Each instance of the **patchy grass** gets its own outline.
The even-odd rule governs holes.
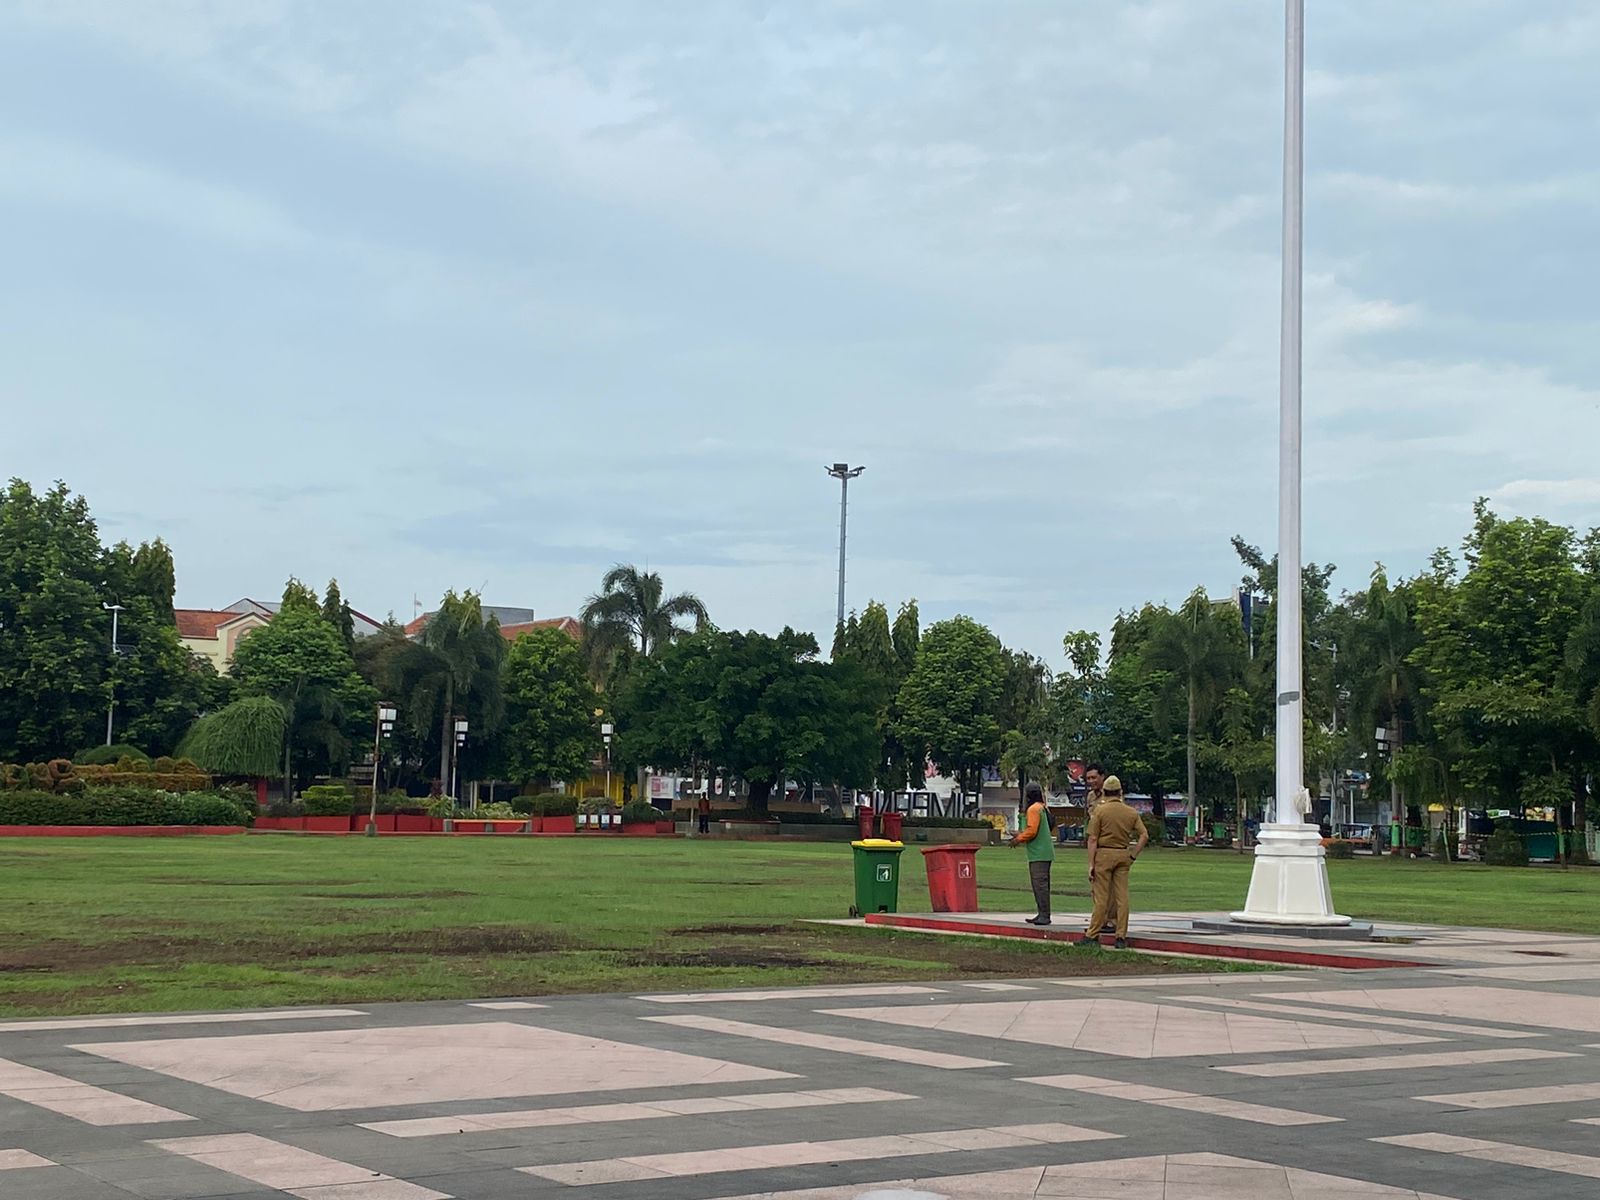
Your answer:
[[[21,846],[0,842],[0,1011],[12,1015],[178,1010],[584,992],[1220,969],[1218,964],[1043,945],[804,924],[803,918],[843,917],[851,901],[849,852],[841,845],[587,839],[335,838],[263,835],[243,838],[33,840]],[[1340,909],[1358,917],[1600,932],[1600,871],[1521,870],[1359,860],[1329,864]],[[1225,910],[1243,901],[1250,859],[1225,853],[1167,851],[1152,852],[1134,869],[1134,901],[1142,908]],[[984,908],[1015,911],[1029,904],[1022,858],[994,848],[980,856]],[[1063,910],[1086,908],[1083,855],[1070,851],[1057,860],[1056,883]],[[901,891],[908,911],[926,907],[922,855],[907,849]]]

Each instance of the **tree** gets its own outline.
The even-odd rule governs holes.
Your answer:
[[[910,674],[915,665],[920,643],[920,619],[916,599],[911,599],[901,605],[892,628],[892,640],[902,679]]]
[[[235,701],[218,711],[200,717],[181,744],[181,754],[209,772],[220,775],[263,779],[273,776],[281,766],[281,756],[288,730],[288,720],[284,706],[269,696],[252,696]]]
[[[1197,589],[1178,611],[1165,614],[1144,652],[1144,663],[1153,670],[1166,672],[1172,680],[1172,690],[1180,693],[1185,713],[1186,789],[1191,813],[1198,816],[1198,741],[1202,723],[1230,683],[1237,678],[1243,659],[1242,639],[1229,636],[1236,626],[1230,617],[1220,614],[1203,589]]]
[[[271,622],[240,641],[230,668],[244,697],[269,697],[282,707],[286,720],[282,762],[285,799],[292,797],[297,762],[302,772],[324,769],[331,771],[347,765],[352,743],[363,738],[377,694],[357,673],[353,659],[336,629],[324,619],[314,599],[286,595],[286,602]]]
[[[704,604],[692,593],[680,593],[666,598],[661,575],[619,563],[604,575],[600,591],[588,599],[579,615],[584,628],[584,643],[599,678],[604,679],[614,670],[617,652],[628,646],[648,659],[662,647],[683,638],[691,629],[698,631],[705,628],[709,621]]]
[[[595,715],[598,699],[586,673],[579,646],[568,634],[554,628],[541,628],[520,635],[508,650],[504,669],[505,723],[502,735],[506,764],[514,779],[575,781],[586,776],[600,741]]]
[[[103,558],[97,530],[86,501],[59,482],[42,495],[18,478],[0,493],[0,760],[31,760],[71,753],[103,740],[109,694],[111,619],[103,609]]]
[[[1573,671],[1570,653],[1595,584],[1586,569],[1587,548],[1570,529],[1536,518],[1500,519],[1480,500],[1475,509],[1474,527],[1463,545],[1464,571],[1448,553],[1436,555],[1432,571],[1415,581],[1415,618],[1420,639],[1408,657],[1425,674],[1421,691],[1433,701],[1432,721],[1457,752],[1462,784],[1477,795],[1522,808],[1535,793],[1542,801],[1552,795],[1549,780],[1563,780],[1566,796],[1577,796],[1596,757],[1596,739],[1582,716],[1580,672]]]
[[[347,648],[353,650],[355,642],[353,613],[348,603],[343,600],[337,580],[329,580],[322,606],[322,615],[340,634]]]
[[[414,730],[419,734],[437,723],[439,779],[448,788],[455,745],[454,720],[467,718],[474,743],[483,744],[500,725],[503,712],[501,671],[507,648],[495,615],[484,618],[480,597],[470,590],[459,595],[449,590],[417,639],[392,663],[390,681],[400,695]]]
[[[932,625],[921,640],[915,666],[900,690],[900,736],[905,745],[924,750],[942,770],[960,780],[965,791],[976,791],[983,768],[996,762],[1001,731],[999,713],[1007,668],[1000,643],[986,627],[962,615]]]
[[[1412,657],[1419,646],[1419,633],[1412,615],[1411,588],[1404,584],[1391,588],[1383,563],[1374,567],[1368,589],[1349,603],[1349,653],[1352,715],[1359,718],[1362,731],[1382,727],[1392,732],[1389,759],[1378,758],[1378,767],[1390,786],[1391,822],[1404,825],[1402,784],[1406,778],[1421,779],[1406,757],[1406,746],[1421,737],[1421,670]]]

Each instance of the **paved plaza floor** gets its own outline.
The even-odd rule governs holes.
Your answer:
[[[263,1012],[0,1021],[0,1196],[7,1200],[266,1200],[476,1200],[564,1196],[611,1200],[1013,1200],[1059,1196],[1093,1200],[1361,1200],[1374,1197],[1553,1198],[1600,1195],[1600,938],[1413,928],[1417,942],[1381,944],[1426,959],[1428,967],[920,983],[736,992],[372,1005]]]

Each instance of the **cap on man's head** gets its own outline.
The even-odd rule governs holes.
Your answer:
[[[1113,775],[1106,778],[1103,782],[1101,788],[1102,793],[1109,795],[1118,795],[1122,793],[1122,786],[1119,777]]]

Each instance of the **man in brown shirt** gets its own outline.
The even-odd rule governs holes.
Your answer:
[[[1085,933],[1085,941],[1098,941],[1111,907],[1115,906],[1115,948],[1125,950],[1129,915],[1128,883],[1131,864],[1146,847],[1150,836],[1139,814],[1124,802],[1121,782],[1115,775],[1105,779],[1101,787],[1103,799],[1091,815],[1087,831],[1089,874],[1095,907]]]
[[[1107,776],[1104,766],[1096,762],[1088,765],[1085,772],[1085,782],[1088,788],[1084,809],[1091,815],[1104,802],[1103,785]],[[1113,907],[1106,913],[1106,922],[1100,931],[1101,934],[1114,933],[1114,922],[1116,918],[1117,910],[1113,901]]]

